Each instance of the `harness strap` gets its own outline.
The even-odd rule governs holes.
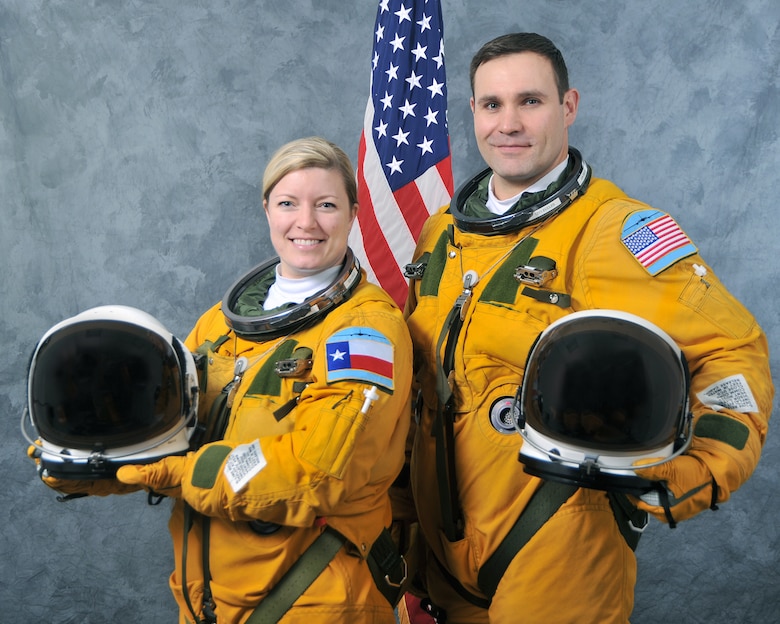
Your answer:
[[[247,620],[245,624],[262,624],[278,621],[323,571],[346,542],[346,538],[327,525],[324,530],[283,576],[256,608]],[[210,587],[209,550],[209,518],[196,513],[190,506],[185,504],[185,537],[183,547],[182,575],[184,598],[196,624],[216,624],[217,618]],[[403,585],[407,578],[407,567],[404,558],[399,554],[389,530],[385,528],[372,546],[368,559],[368,565],[377,588],[394,608],[403,594]],[[187,534],[191,528],[195,517],[200,517],[203,523],[202,552],[202,561],[204,580],[202,608],[203,619],[199,618],[189,596],[186,581]]]
[[[193,526],[195,517],[200,517],[185,501],[183,513],[183,535],[181,569],[182,579],[182,591],[184,599],[195,624],[210,624],[217,621],[214,616],[209,583],[210,575],[208,568],[208,547],[204,540],[203,544],[202,555],[204,582],[204,596],[202,609],[206,618],[205,620],[200,619],[190,597],[187,579],[187,562],[189,538],[189,533]],[[203,540],[208,533],[208,527],[204,522],[203,531],[204,535]],[[209,603],[209,609],[205,608],[207,599]]]
[[[407,578],[407,567],[404,557],[400,554],[389,530],[385,528],[373,544],[367,561],[376,586],[394,608],[403,594],[403,585]]]
[[[577,486],[553,482],[545,481],[535,493],[512,528],[497,549],[479,570],[478,577],[478,583],[483,592],[488,596],[493,596],[499,583],[510,563],[519,552],[536,533],[572,495],[577,490]]]
[[[458,335],[462,326],[461,309],[465,301],[461,297],[450,311],[443,326],[437,345],[437,393],[439,402],[433,427],[435,438],[435,452],[440,505],[444,533],[450,541],[457,541],[463,537],[463,525],[462,512],[459,505],[455,465],[454,438],[454,398],[449,378],[454,366],[454,351]],[[444,356],[442,361],[440,354],[445,339]]]
[[[473,605],[483,609],[488,609],[491,603],[490,599],[484,598],[476,595],[468,591],[458,580],[455,576],[451,574],[441,562],[431,553],[432,558],[437,565],[441,573],[455,591],[465,600]]]
[[[535,534],[577,490],[578,486],[550,481],[545,481],[531,499],[512,528],[494,553],[479,570],[478,577],[479,587],[488,598],[483,598],[470,592],[434,557],[443,575],[460,596],[475,606],[487,609],[506,570],[513,559]],[[635,551],[643,529],[647,523],[647,514],[633,506],[624,494],[609,492],[608,497],[618,526],[623,537],[630,548]]]
[[[217,620],[211,587],[211,576],[209,563],[210,543],[210,518],[206,516],[201,516],[202,520],[202,567],[204,579],[202,607],[202,611],[204,616],[204,623],[209,624],[216,624]]]
[[[292,605],[322,572],[346,542],[346,538],[327,526],[312,544],[291,567],[270,591],[249,617],[245,624],[262,624],[279,621]]]
[[[630,501],[626,495],[618,492],[606,492],[619,529],[628,546],[635,552],[640,538],[648,523],[648,513],[634,506]]]

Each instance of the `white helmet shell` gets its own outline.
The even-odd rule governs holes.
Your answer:
[[[635,473],[637,461],[654,459],[654,464],[662,463],[684,452],[690,442],[689,379],[687,364],[679,347],[663,330],[639,316],[616,310],[589,310],[570,314],[553,323],[542,332],[530,351],[519,396],[517,427],[523,438],[520,456],[527,472],[546,478],[598,489],[636,491],[640,481]]]
[[[57,324],[47,331],[35,347],[28,372],[28,403],[22,432],[38,448],[42,467],[50,475],[62,478],[93,479],[113,476],[120,465],[134,463],[149,463],[168,455],[186,453],[196,423],[198,394],[198,379],[193,354],[154,317],[134,307],[115,305],[92,308]],[[38,440],[26,434],[27,414]]]

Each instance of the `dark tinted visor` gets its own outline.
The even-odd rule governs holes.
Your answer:
[[[179,420],[183,412],[182,397],[182,375],[179,360],[171,345],[157,334],[134,325],[111,321],[91,321],[64,328],[51,336],[39,347],[30,376],[31,417],[42,439],[63,447],[90,450],[122,447],[147,441],[171,429]]]
[[[684,418],[687,398],[687,373],[679,355],[656,334],[640,326],[617,319],[594,318],[570,327],[563,325],[538,341],[526,373],[522,408],[527,424],[552,439],[580,447],[607,452],[633,452],[661,448],[674,442]]]

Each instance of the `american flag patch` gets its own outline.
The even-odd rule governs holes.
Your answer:
[[[652,275],[656,275],[679,260],[698,252],[696,247],[678,225],[668,214],[655,210],[645,210],[631,214],[624,223],[621,236],[621,241],[642,266]]]
[[[355,380],[379,386],[389,390],[394,390],[394,372],[393,345],[384,335],[374,329],[366,327],[349,327],[330,336],[326,342],[327,372],[327,383],[343,380]]]

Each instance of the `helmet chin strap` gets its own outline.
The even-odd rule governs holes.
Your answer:
[[[361,272],[359,263],[352,250],[348,247],[342,269],[335,281],[326,288],[298,304],[257,316],[241,316],[234,311],[237,302],[246,289],[269,270],[280,262],[278,256],[255,267],[241,277],[229,287],[223,298],[222,309],[227,324],[239,337],[249,340],[264,341],[288,335],[311,323],[316,322],[349,298],[360,281]]]
[[[573,164],[572,171],[559,189],[551,196],[537,203],[517,211],[498,216],[483,218],[466,216],[459,208],[463,201],[474,192],[481,175],[460,188],[456,193],[450,208],[455,224],[461,231],[485,235],[494,235],[510,233],[539,222],[561,212],[573,202],[576,198],[585,193],[591,177],[591,170],[577,149],[570,147],[569,154]],[[486,169],[483,173],[487,173],[491,169]]]

